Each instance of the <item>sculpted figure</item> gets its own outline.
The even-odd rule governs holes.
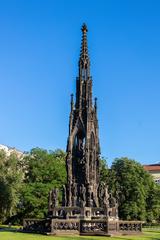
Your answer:
[[[104,201],[104,206],[107,207],[109,206],[109,199],[108,188],[109,187],[105,186],[104,191],[104,199],[103,197]]]
[[[62,206],[66,206],[67,202],[67,198],[66,187],[67,186],[63,185],[63,188],[62,195],[63,193],[62,198]]]
[[[81,206],[84,207],[85,207],[86,203],[86,189],[83,183],[82,186],[80,188],[80,192],[81,202]]]
[[[76,206],[77,198],[77,184],[75,183],[73,183],[72,188],[72,206]]]
[[[54,189],[50,192],[53,192],[51,193],[52,207],[57,207],[58,205],[58,189],[54,188],[56,189]]]
[[[92,193],[92,189],[90,185],[88,183],[87,190],[87,203],[88,207],[92,207],[93,206]]]
[[[97,193],[97,186],[95,190],[94,188],[94,191],[92,193],[93,201],[93,205],[94,207],[98,207],[99,205]]]
[[[103,197],[104,199],[104,184],[102,183],[99,187],[99,203],[102,208],[104,204]]]
[[[111,208],[118,206],[117,205],[116,197],[115,199],[112,195],[113,194],[109,194],[109,203]]]

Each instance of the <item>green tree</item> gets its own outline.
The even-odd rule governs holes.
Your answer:
[[[148,195],[146,201],[146,210],[147,212],[146,219],[148,222],[152,222],[153,220],[160,221],[160,186],[157,184],[153,183],[148,193]]]
[[[24,217],[35,217],[42,218],[47,213],[48,201],[48,194],[51,189],[56,187],[60,189],[62,188],[66,181],[65,155],[64,151],[58,150],[54,151],[48,151],[38,148],[33,148],[30,152],[25,158],[27,166],[26,170],[25,179],[23,186],[21,197],[21,205],[20,214]]]
[[[16,214],[17,210],[17,206],[19,202],[21,188],[23,179],[22,168],[21,168],[19,159],[18,159],[16,154],[12,154],[9,156],[5,155],[7,154],[2,150],[0,152],[0,219],[3,223],[7,218],[10,218],[11,216]]]
[[[103,183],[101,182],[108,184],[108,176],[109,172],[107,162],[105,158],[103,156],[100,160],[100,170],[99,168],[100,172],[99,170],[100,174],[100,183]]]
[[[153,195],[155,184],[152,177],[149,173],[144,170],[143,166],[134,160],[131,160],[127,158],[117,158],[113,163],[109,175],[109,183],[110,189],[113,193],[113,194],[118,196],[119,208],[119,217],[122,219],[133,220],[131,219],[143,220],[147,220],[148,210],[153,207],[154,198],[150,196]],[[152,217],[156,216],[155,215],[152,210],[153,215]]]

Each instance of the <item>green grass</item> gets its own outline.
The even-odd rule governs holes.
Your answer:
[[[103,237],[85,236],[86,237],[78,236],[47,236],[35,234],[31,234],[14,232],[10,232],[6,230],[7,231],[0,231],[0,240],[102,240],[107,239],[107,237]],[[160,231],[150,230],[152,231],[144,231],[142,235],[126,236],[118,236],[109,238],[109,239],[114,240],[160,240]]]

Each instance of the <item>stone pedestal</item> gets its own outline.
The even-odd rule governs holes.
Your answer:
[[[92,211],[91,207],[85,207],[81,209],[81,215],[80,219],[85,220],[91,220],[92,216]]]

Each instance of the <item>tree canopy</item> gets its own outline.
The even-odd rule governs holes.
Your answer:
[[[110,189],[113,193],[118,199],[119,207],[119,216],[121,219],[130,220],[134,219],[141,220],[146,220],[150,221],[154,219],[159,219],[158,207],[160,210],[160,197],[158,200],[158,194],[160,194],[160,190],[159,186],[155,184],[152,177],[149,173],[145,171],[142,165],[134,160],[126,158],[118,158],[114,160],[109,173],[109,185]]]
[[[17,157],[14,153],[9,156],[7,156],[5,152],[2,149],[0,152],[0,221],[4,221],[16,213],[18,202],[19,204],[20,197],[20,193],[22,186],[23,176],[22,169],[20,163],[20,162]]]
[[[48,201],[48,197],[49,191],[53,188],[62,188],[66,181],[65,157],[65,153],[61,150],[51,151],[47,151],[39,148],[35,148],[30,151],[30,153],[25,157],[25,161],[27,165],[26,169],[25,178],[21,194],[21,211],[23,211],[23,217],[35,217],[42,218],[47,213]]]
[[[48,192],[54,188],[62,189],[62,187],[66,182],[65,152],[61,150],[49,151],[38,148],[34,148],[28,153],[24,155],[23,159],[20,159],[14,154],[7,156],[4,151],[0,151],[0,221],[3,222],[7,221],[20,222],[24,218],[41,218],[46,217],[48,205]],[[152,176],[147,172],[146,172],[141,164],[133,160],[126,158],[118,158],[114,160],[110,169],[108,169],[106,160],[101,157],[100,164],[100,182],[103,182],[109,185],[109,191],[118,199],[119,209],[119,215],[120,219],[131,220],[145,220],[147,221],[160,220],[160,187],[154,183]],[[61,203],[61,194],[59,194],[59,200]]]

